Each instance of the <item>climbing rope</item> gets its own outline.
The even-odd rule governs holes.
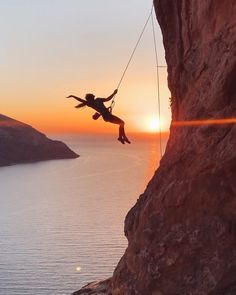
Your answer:
[[[161,108],[160,87],[159,67],[167,67],[165,66],[159,66],[158,56],[157,45],[156,34],[155,29],[153,11],[154,13],[154,4],[152,4],[152,7],[147,19],[143,27],[136,43],[128,61],[126,66],[125,67],[117,86],[117,89],[119,89],[121,85],[127,71],[136,51],[148,24],[151,18],[152,27],[152,31],[154,46],[155,55],[156,67],[156,73],[157,93],[158,107],[159,127],[159,134],[160,154],[161,159],[163,155],[162,144],[162,138],[161,117]],[[115,96],[114,96],[110,105],[109,110],[111,112],[115,105]]]
[[[133,50],[126,66],[124,70],[120,80],[118,84],[117,88],[118,90],[120,86],[126,73],[131,62],[135,53],[140,42],[147,26],[151,17],[152,17],[153,11],[153,4],[151,10],[151,11],[145,23],[143,28],[137,41]]]
[[[154,4],[153,3],[151,10],[150,14],[149,14],[147,19],[143,27],[136,43],[128,61],[126,66],[125,67],[123,72],[119,81],[116,89],[119,89],[121,85],[126,73],[133,58],[139,44],[145,31],[148,24],[151,18],[152,17]],[[109,106],[109,108],[111,112],[115,105],[115,96],[114,96],[111,102],[110,108]]]
[[[157,44],[155,28],[154,24],[153,9],[152,11],[152,18],[151,16],[152,24],[152,29],[154,45],[155,54],[156,66],[156,72],[157,90],[158,108],[159,126],[159,135],[160,153],[160,154],[161,159],[163,154],[162,149],[162,137],[161,120],[161,106],[160,91],[160,87],[159,70],[159,65],[157,48]]]

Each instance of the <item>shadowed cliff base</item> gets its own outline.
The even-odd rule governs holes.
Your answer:
[[[29,163],[39,161],[57,159],[71,159],[76,158],[79,156],[62,142],[52,140],[48,138],[43,134],[39,132],[30,126],[23,123],[15,120],[3,115],[0,115],[0,166],[4,166],[22,163]]]
[[[90,283],[88,284],[80,290],[76,292],[75,292],[71,295],[112,295],[109,290],[110,290],[111,286],[111,279],[107,279],[107,280]]]
[[[144,193],[127,215],[125,222],[125,234],[128,240],[128,247],[115,270],[107,294],[120,295],[236,295],[236,289],[236,126],[231,122],[222,128],[220,124],[203,124],[191,126],[171,126],[170,135],[165,154],[157,171]],[[220,1],[210,0],[203,1],[175,0],[154,0],[157,17],[162,30],[168,68],[168,83],[172,98],[172,121],[179,122],[236,118],[236,113],[236,4],[235,0]]]

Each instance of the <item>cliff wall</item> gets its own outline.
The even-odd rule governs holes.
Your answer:
[[[176,126],[172,124],[168,145],[160,166],[144,193],[128,214],[125,221],[125,234],[129,242],[127,250],[116,268],[112,281],[112,295],[188,295],[236,295],[236,124],[212,124],[192,126]],[[171,94],[173,121],[184,121],[232,118],[236,117],[236,0],[219,1],[215,0],[155,0],[156,14],[162,30],[168,68],[168,82]]]

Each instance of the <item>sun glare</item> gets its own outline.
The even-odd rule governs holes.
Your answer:
[[[152,117],[153,118],[148,118],[146,126],[147,127],[147,131],[152,132],[157,132],[159,131],[161,126],[160,125],[160,120],[158,118]]]
[[[81,272],[81,267],[79,265],[77,268],[76,266],[76,271],[79,272]]]

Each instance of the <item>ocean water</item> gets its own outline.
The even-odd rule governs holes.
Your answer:
[[[158,141],[155,137],[144,141],[140,139],[133,139],[133,144],[122,146],[113,138],[101,136],[70,135],[64,136],[57,135],[53,137],[59,139],[67,143],[72,149],[81,155],[79,159],[50,161],[0,168],[0,295],[41,295],[70,294],[85,284],[92,281],[107,278],[112,275],[113,270],[125,250],[127,243],[123,233],[125,215],[134,204],[159,164]]]

